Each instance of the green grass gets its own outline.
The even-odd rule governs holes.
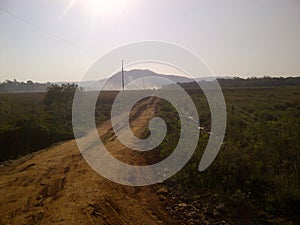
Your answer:
[[[31,152],[36,151],[49,146],[57,142],[68,140],[74,138],[72,126],[72,95],[70,96],[68,101],[62,101],[60,96],[53,104],[46,104],[45,99],[47,93],[0,93],[0,144],[1,148],[0,153],[0,161],[9,159],[13,159]],[[101,93],[96,106],[96,119],[97,123],[107,120],[110,116],[110,112],[113,101],[118,92],[111,92],[110,91]]]
[[[211,190],[218,193],[228,201],[239,202],[247,202],[254,207],[262,209],[273,214],[284,215],[299,221],[300,195],[300,173],[299,169],[300,155],[300,86],[292,87],[260,88],[223,88],[227,109],[227,126],[224,143],[217,157],[207,170],[201,173],[198,170],[198,166],[209,137],[210,121],[210,113],[208,105],[201,91],[191,89],[187,90],[197,106],[201,125],[206,128],[200,135],[199,142],[194,155],[187,165],[174,177],[183,185],[188,185],[196,191]],[[167,157],[177,144],[180,128],[175,110],[171,105],[164,101],[160,101],[157,115],[164,117],[168,125],[169,131],[163,143],[158,147],[163,157]]]

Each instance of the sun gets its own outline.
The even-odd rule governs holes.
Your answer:
[[[124,4],[125,4],[124,0],[83,0],[79,2],[82,4],[83,10],[87,11],[88,13],[97,14],[103,16],[107,15],[112,16],[115,14],[117,14],[124,8]]]

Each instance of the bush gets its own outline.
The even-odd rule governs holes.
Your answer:
[[[0,145],[5,147],[0,153],[0,160],[11,159],[46,147],[56,142],[71,139],[74,137],[72,127],[72,102],[75,91],[79,88],[74,84],[66,84],[60,85],[53,85],[48,88],[43,101],[39,103],[40,110],[33,114],[32,111],[35,106],[36,108],[35,102],[28,101],[23,107],[19,102],[15,107],[10,107],[12,111],[8,111],[5,116],[9,119],[1,121],[5,123],[0,130]],[[16,113],[16,107],[18,107],[20,112]],[[10,99],[7,104],[13,104]],[[26,108],[26,110],[22,111],[22,108]],[[21,93],[18,97],[22,98]],[[14,99],[17,95],[13,95]],[[30,110],[26,111],[28,107]]]

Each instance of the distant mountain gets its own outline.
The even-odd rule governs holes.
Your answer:
[[[191,79],[185,77],[173,75],[169,75],[159,74],[154,72],[150,70],[132,70],[130,71],[124,71],[124,80],[125,86],[128,86],[127,89],[147,89],[160,88],[164,85],[166,85],[174,82],[178,83],[179,82],[183,83],[186,82],[191,82]],[[122,74],[123,73],[119,72],[118,73],[109,78],[106,83],[104,89],[121,89],[122,85]]]
[[[150,70],[140,70],[134,69],[136,70],[124,71],[125,86],[129,84],[135,80],[140,79],[138,82],[129,86],[129,89],[141,89],[144,87],[147,89],[157,88],[161,88],[166,85],[173,83],[188,83],[196,81],[196,82],[207,81],[212,81],[218,79],[233,79],[233,77],[227,76],[208,76],[191,79],[191,78],[175,75],[159,74],[154,72]],[[107,90],[116,89],[121,89],[122,77],[121,72],[118,73],[109,78],[106,85],[104,89],[109,89]]]
[[[151,89],[156,88],[156,89],[160,88],[165,85],[170,84],[174,82],[178,83],[179,82],[183,83],[186,82],[191,82],[191,79],[182,76],[172,75],[159,74],[154,72],[150,70],[142,70],[134,69],[136,70],[124,71],[124,81],[125,89],[131,89],[129,90],[138,89]],[[122,75],[121,71],[108,78],[96,81],[84,81],[77,84],[81,87],[86,91],[95,91],[100,89],[107,90],[122,90]]]

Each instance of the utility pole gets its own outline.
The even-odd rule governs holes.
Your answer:
[[[124,76],[123,63],[123,59],[122,62],[122,89],[124,93]]]

